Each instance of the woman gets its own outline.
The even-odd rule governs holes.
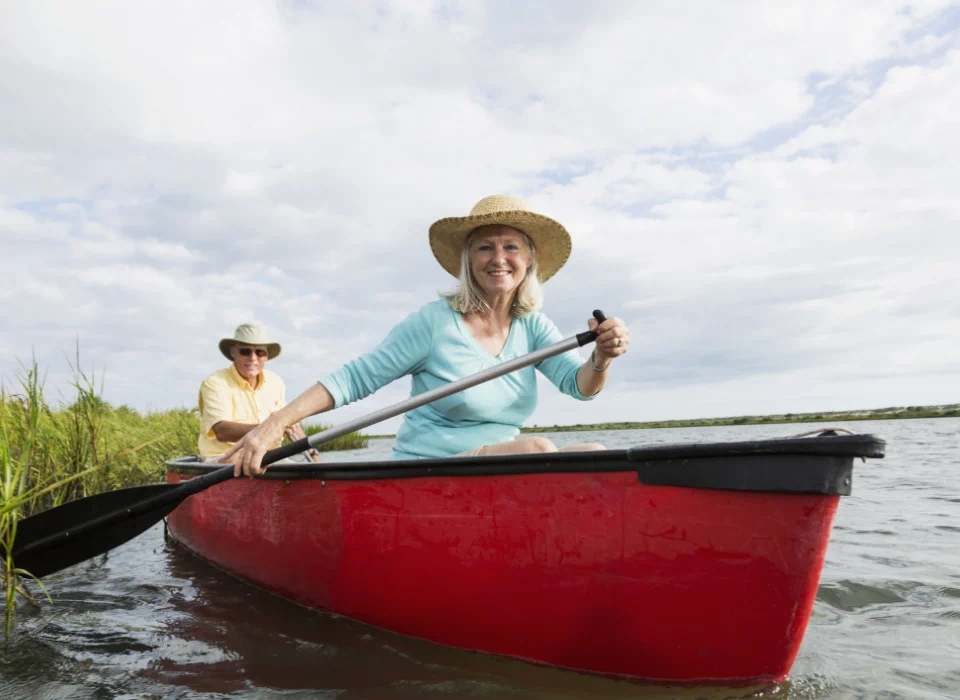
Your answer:
[[[554,324],[536,310],[542,305],[542,285],[562,267],[571,253],[571,237],[560,223],[531,211],[518,199],[495,194],[480,201],[468,216],[441,219],[430,226],[430,246],[439,263],[460,281],[455,292],[424,306],[395,327],[375,350],[343,366],[260,424],[222,457],[223,462],[235,461],[235,474],[260,475],[262,456],[290,424],[363,398],[403,375],[412,375],[412,396],[562,340]],[[558,451],[552,442],[542,437],[517,437],[521,426],[537,406],[536,375],[532,366],[479,385],[406,413],[393,450],[397,458],[440,457]],[[535,366],[563,392],[580,400],[592,399],[603,389],[611,362],[628,351],[630,333],[620,319],[609,318],[598,326],[594,318],[587,324],[599,334],[589,361],[583,363],[575,350],[543,361]],[[565,448],[569,450],[604,449],[593,443]]]

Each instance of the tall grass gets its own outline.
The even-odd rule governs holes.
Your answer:
[[[368,446],[369,436],[355,432],[334,439],[317,447],[317,451],[340,450],[348,450],[365,448]],[[330,426],[322,425],[307,425],[303,425],[304,433],[308,436],[327,430]]]
[[[21,583],[22,577],[33,578],[30,573],[16,567],[12,554],[20,518],[40,508],[43,503],[61,503],[74,484],[95,475],[99,467],[88,464],[72,472],[45,472],[44,461],[49,453],[49,446],[44,443],[44,431],[51,415],[43,397],[43,388],[37,366],[34,361],[30,367],[22,366],[22,373],[18,376],[20,392],[8,396],[5,386],[0,385],[0,546],[3,550],[1,559],[5,614],[4,635],[8,642],[15,620],[17,594],[35,603]],[[41,582],[41,590],[46,591]]]
[[[13,394],[0,382],[0,549],[6,616],[4,629],[7,639],[14,623],[17,595],[33,601],[21,581],[32,576],[17,568],[11,555],[19,519],[75,499],[123,487],[162,482],[165,476],[164,460],[197,453],[199,418],[196,410],[179,409],[143,414],[126,406],[112,407],[102,399],[102,380],[98,387],[96,374],[81,371],[78,354],[75,363],[70,363],[73,376],[73,399],[53,407],[47,402],[36,361],[21,367]],[[319,446],[319,450],[354,449],[367,446],[367,438],[355,432]],[[308,433],[324,430],[325,426],[305,426]]]

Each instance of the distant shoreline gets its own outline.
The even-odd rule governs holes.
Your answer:
[[[581,431],[661,429],[677,428],[802,423],[821,423],[826,422],[960,417],[960,404],[947,404],[949,405],[897,407],[859,411],[831,411],[791,414],[776,414],[760,416],[753,415],[747,416],[632,422],[616,422],[604,423],[542,426],[538,425],[521,429],[522,433],[576,432]],[[391,433],[384,435],[366,435],[370,439],[380,439],[395,438]]]

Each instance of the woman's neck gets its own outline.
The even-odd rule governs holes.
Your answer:
[[[491,310],[484,315],[488,316],[489,321],[503,327],[509,327],[512,321],[512,310],[515,297],[515,293],[511,293],[485,299]]]
[[[498,301],[487,299],[490,310],[483,312],[473,312],[463,315],[464,322],[476,341],[488,352],[494,356],[499,356],[502,352],[508,338],[513,320],[511,312],[512,299]]]
[[[499,332],[505,335],[512,323],[513,317],[511,313],[514,299],[513,295],[504,295],[486,299],[489,310],[481,312],[471,312],[463,314],[464,318],[475,331],[488,335]]]

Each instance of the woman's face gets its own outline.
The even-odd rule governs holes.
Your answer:
[[[477,283],[489,300],[496,296],[515,293],[532,263],[531,253],[520,231],[505,225],[484,226],[475,231],[469,243],[469,251],[471,270]]]

